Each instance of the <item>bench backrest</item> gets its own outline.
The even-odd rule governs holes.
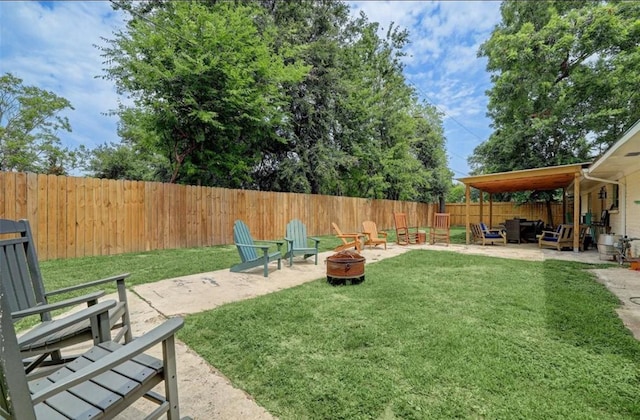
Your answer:
[[[286,237],[293,240],[293,248],[295,249],[306,248],[308,239],[307,238],[307,231],[306,227],[304,223],[297,219],[293,219],[287,224],[286,229]]]
[[[572,240],[573,236],[573,225],[567,224],[563,224],[559,226],[558,235],[558,241],[561,241]]]
[[[5,291],[6,298],[11,312],[27,309],[46,302],[45,291],[36,253],[36,247],[30,227],[27,220],[15,220],[0,219],[0,280]],[[50,314],[45,314],[43,319],[50,320]]]
[[[448,213],[434,213],[433,224],[433,228],[436,229],[441,229],[448,230],[450,226],[450,214]]]
[[[31,400],[25,372],[20,354],[8,300],[8,296],[2,284],[0,284],[0,347],[3,353],[0,359],[0,418],[4,418],[35,419],[35,412]]]
[[[377,239],[379,236],[376,223],[372,221],[366,221],[362,222],[363,232],[366,232],[372,235],[372,239]]]
[[[481,238],[483,237],[483,233],[482,224],[477,224],[473,223],[470,225],[472,234],[475,238]]]
[[[236,244],[247,245],[254,245],[254,241],[252,237],[246,224],[240,220],[236,220],[234,224],[233,230],[234,234],[234,241]],[[237,246],[237,248],[242,262],[253,261],[257,259],[258,257],[256,250],[252,247]]]
[[[394,219],[396,230],[403,233],[407,231],[408,229],[408,225],[407,218],[405,213],[394,213]]]

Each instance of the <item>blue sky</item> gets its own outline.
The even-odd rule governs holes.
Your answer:
[[[73,133],[59,132],[65,146],[75,148],[82,144],[92,148],[101,144],[119,141],[116,130],[118,118],[104,114],[117,107],[119,98],[111,81],[101,79],[103,65],[97,45],[103,45],[102,37],[110,38],[113,32],[124,25],[123,16],[114,12],[108,1],[63,1],[46,3],[27,1],[0,1],[0,74],[11,72],[26,84],[49,90],[69,100],[75,109],[65,112],[73,129]],[[487,100],[485,92],[490,87],[489,76],[485,70],[486,60],[477,58],[478,47],[488,37],[500,18],[499,1],[349,1],[354,16],[363,11],[371,21],[380,22],[382,35],[391,22],[410,31],[410,43],[406,49],[405,72],[407,79],[417,90],[419,97],[435,105],[444,115],[444,125],[449,163],[455,177],[467,176],[469,172],[467,158],[478,144],[487,139],[491,131],[490,121],[485,117]]]

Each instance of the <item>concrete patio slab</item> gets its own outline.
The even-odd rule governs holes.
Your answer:
[[[187,276],[136,286],[129,295],[134,336],[143,334],[169,317],[189,314],[211,309],[227,303],[275,292],[321,278],[326,277],[325,259],[334,252],[320,253],[318,266],[311,261],[296,260],[291,268],[285,260],[280,271],[272,262],[269,277],[263,277],[261,268],[246,273],[232,273],[227,269]],[[244,391],[233,386],[231,382],[182,343],[178,341],[177,346],[179,389],[181,412],[196,419],[273,419],[272,415],[262,408]],[[602,261],[597,252],[593,250],[579,253],[538,248],[536,244],[520,244],[503,246],[457,245],[423,245],[401,246],[389,243],[387,250],[376,248],[363,250],[367,265],[415,249],[426,249],[436,251],[450,251],[468,254],[536,261],[556,259],[589,263],[617,264],[613,261]],[[640,295],[640,272],[615,267],[611,269],[596,269],[592,271],[604,285],[621,299],[621,306],[618,312],[624,323],[640,340],[640,305],[636,304],[634,297]],[[126,411],[118,418],[131,419],[140,417],[140,407],[136,406]]]

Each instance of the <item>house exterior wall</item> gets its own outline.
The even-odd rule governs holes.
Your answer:
[[[581,213],[583,217],[590,213],[592,222],[598,222],[603,209],[609,209],[609,219],[610,233],[616,235],[625,235],[631,238],[640,238],[640,170],[615,181],[620,182],[619,188],[618,209],[615,208],[614,197],[614,192],[615,184],[607,183],[600,184],[597,188],[581,194]],[[631,243],[631,256],[635,258],[640,256],[640,239]],[[607,198],[603,200],[598,197],[601,186],[605,188],[607,193]],[[596,236],[603,231],[593,230]]]
[[[631,238],[640,238],[640,170],[627,176],[625,180],[626,188],[625,198],[626,226],[626,235]],[[640,241],[633,241],[631,251],[633,257],[637,257],[640,256]]]
[[[596,199],[597,195],[597,191],[595,192],[584,192],[584,190],[581,194],[581,215],[583,218],[581,222],[587,223],[596,222],[599,218],[601,205],[599,200]]]
[[[600,222],[603,209],[610,209],[612,202],[612,187],[610,183],[606,185],[602,184],[598,188],[588,191],[583,191],[581,194],[581,223],[591,224],[590,223]],[[598,198],[599,192],[602,185],[607,189],[607,199],[603,200]],[[610,225],[611,227],[612,220],[610,216]],[[611,231],[615,232],[612,227]]]
[[[618,210],[613,210],[609,212],[610,222],[610,226],[611,226],[610,230],[611,234],[618,235],[624,235],[625,233],[624,225],[623,216],[622,212]]]

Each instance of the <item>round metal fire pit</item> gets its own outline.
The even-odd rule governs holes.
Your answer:
[[[365,278],[364,274],[365,258],[355,251],[342,251],[326,258],[327,273],[327,281],[333,285],[343,285],[348,283],[353,284],[359,284],[363,282]]]

